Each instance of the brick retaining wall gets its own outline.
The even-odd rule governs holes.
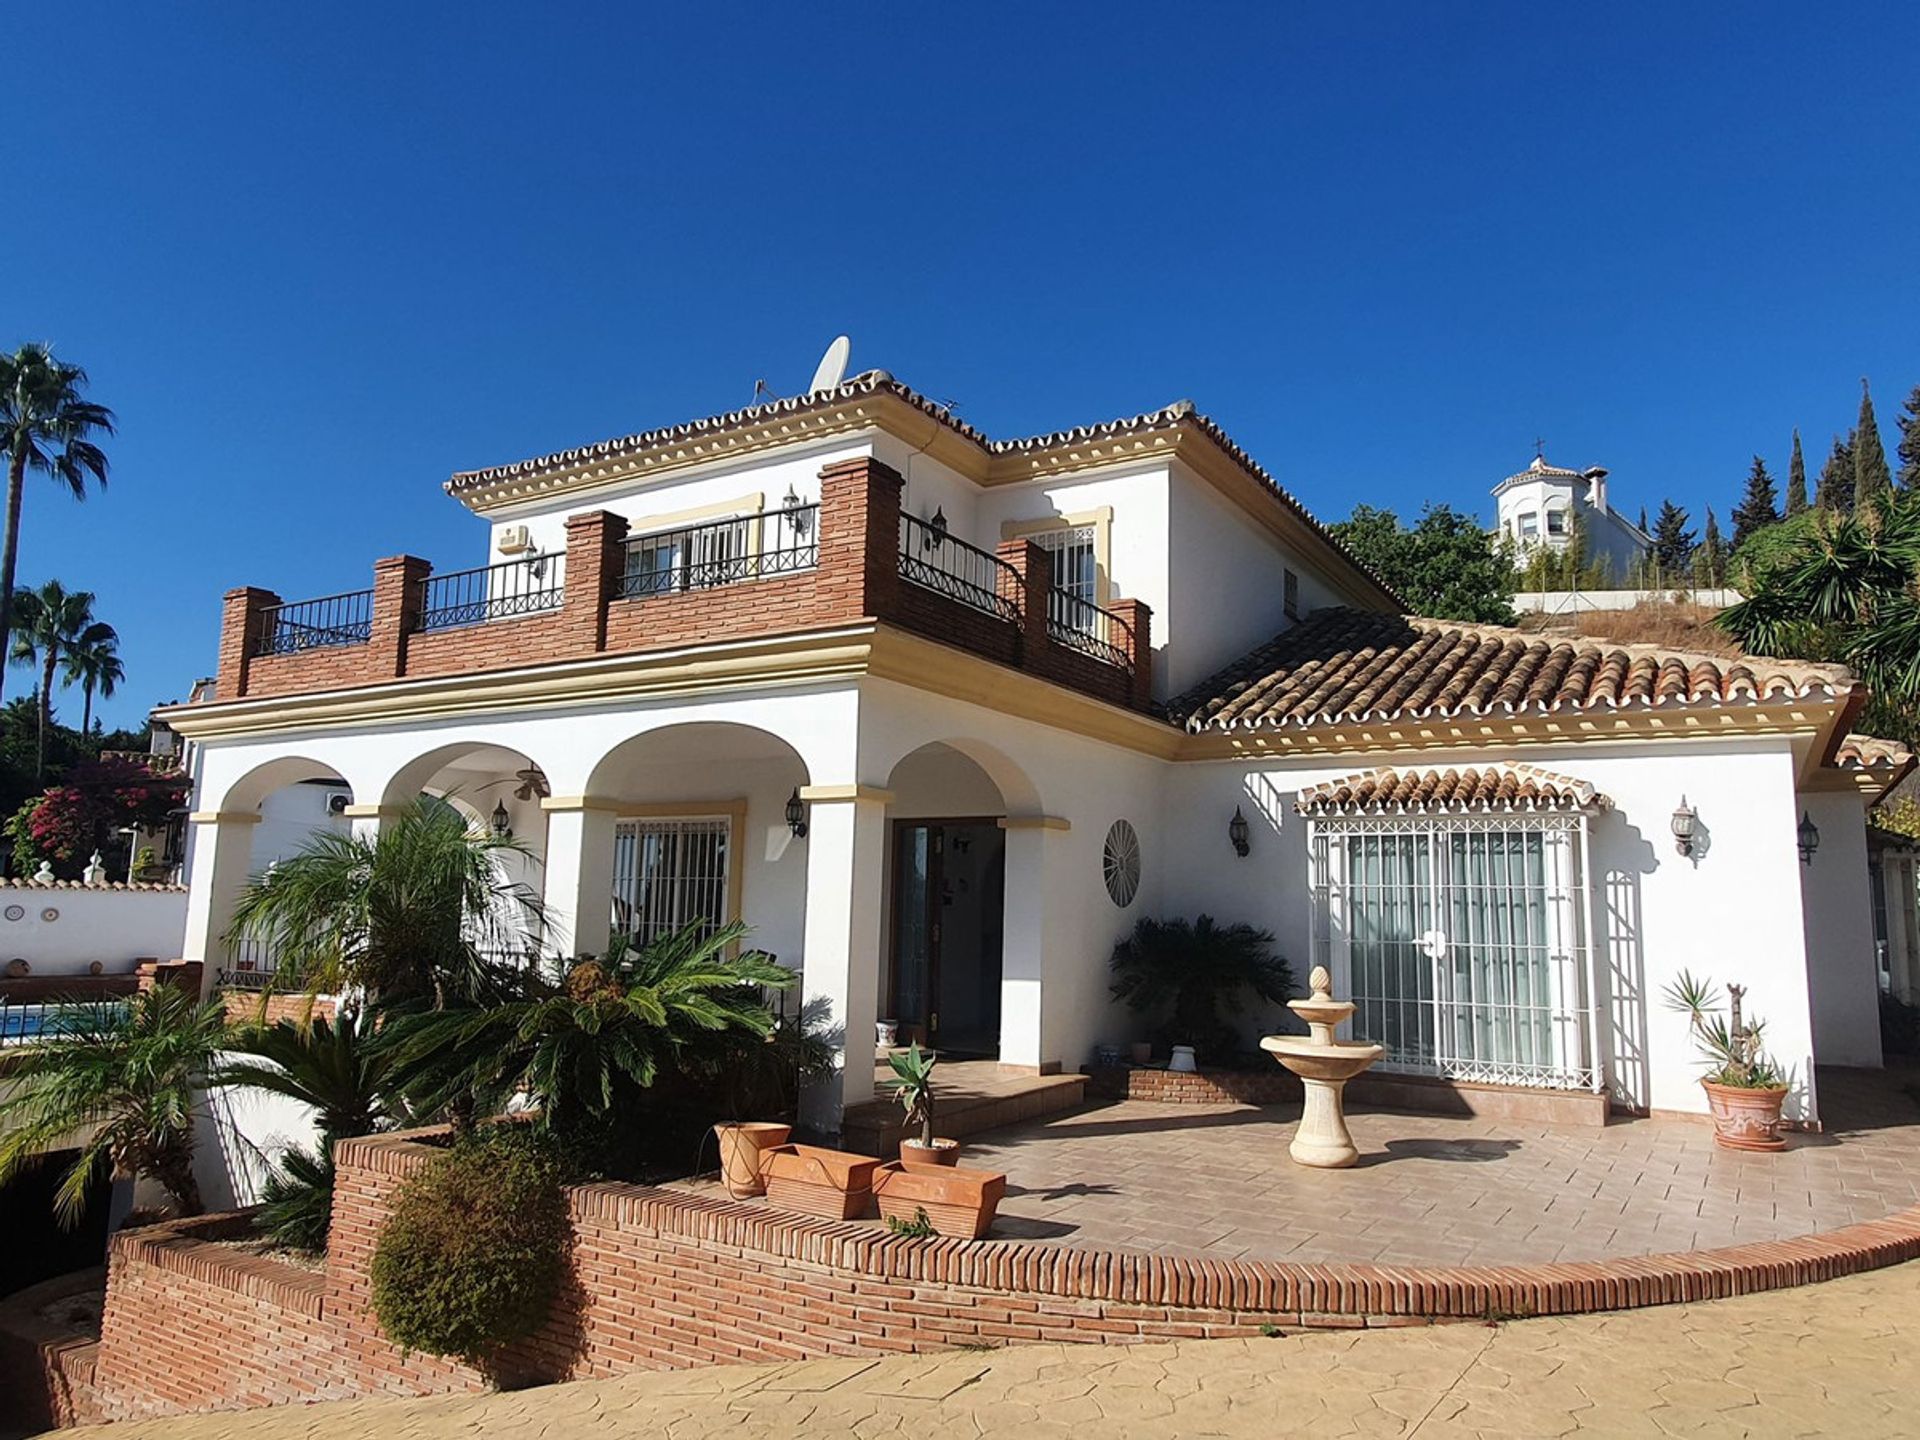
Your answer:
[[[869,1226],[816,1220],[672,1189],[603,1183],[571,1187],[575,1282],[545,1330],[506,1355],[503,1371],[520,1381],[607,1376],[633,1370],[1045,1340],[1105,1343],[1254,1334],[1263,1326],[1347,1328],[1587,1311],[1719,1297],[1824,1279],[1920,1256],[1920,1207],[1829,1234],[1699,1253],[1543,1266],[1395,1267],[1218,1261],[1042,1243],[906,1239]],[[483,1377],[461,1365],[400,1353],[382,1338],[368,1308],[370,1258],[394,1188],[435,1153],[413,1135],[340,1141],[333,1246],[324,1276],[209,1243],[237,1221],[228,1216],[156,1226],[116,1238],[97,1378],[102,1412],[119,1418],[360,1394],[426,1394],[480,1388]]]
[[[1269,1105],[1301,1100],[1302,1088],[1298,1078],[1276,1065],[1266,1069],[1178,1071],[1130,1066],[1095,1066],[1088,1071],[1088,1092],[1102,1099],[1148,1101],[1164,1103]]]

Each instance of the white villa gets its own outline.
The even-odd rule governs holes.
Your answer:
[[[1298,976],[1325,962],[1392,1067],[1454,1097],[1515,1088],[1602,1097],[1629,1111],[1704,1109],[1684,1020],[1663,1008],[1662,990],[1683,968],[1742,984],[1797,1086],[1788,1114],[1817,1122],[1816,1066],[1881,1063],[1864,808],[1913,766],[1905,750],[1848,734],[1864,692],[1833,666],[1675,654],[1414,618],[1231,438],[1190,404],[1026,439],[992,440],[880,370],[802,396],[451,478],[446,490],[487,524],[484,564],[444,574],[407,555],[376,561],[367,589],[298,603],[254,587],[228,592],[214,695],[158,717],[194,743],[186,957],[228,970],[227,921],[242,882],[280,849],[275,793],[302,785],[345,824],[372,831],[422,792],[445,794],[528,843],[558,952],[598,952],[616,926],[644,936],[691,919],[739,915],[844,1028],[844,1069],[812,1102],[823,1128],[873,1095],[872,1038],[881,1019],[948,1052],[1049,1074],[1134,1037],[1139,1022],[1108,995],[1111,947],[1141,916],[1212,916],[1270,928]],[[1573,478],[1604,515],[1597,471]]]
[[[1534,549],[1562,552],[1570,545],[1577,521],[1584,535],[1587,559],[1606,560],[1615,584],[1626,584],[1637,563],[1651,554],[1651,539],[1640,527],[1610,508],[1606,489],[1607,469],[1595,466],[1580,472],[1552,465],[1540,454],[1523,471],[1505,478],[1491,491],[1497,503],[1497,531],[1512,541],[1518,556]]]

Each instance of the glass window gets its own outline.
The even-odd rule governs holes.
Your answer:
[[[632,935],[637,946],[698,921],[711,930],[729,919],[730,822],[724,818],[622,820],[615,824],[613,922],[615,929]]]
[[[1094,525],[1068,527],[1036,533],[1027,537],[1049,553],[1052,561],[1053,585],[1091,604],[1097,603],[1098,580]]]
[[[1518,532],[1521,538],[1533,538],[1538,536],[1539,516],[1533,512],[1525,512],[1518,517]]]
[[[623,596],[644,596],[729,583],[744,577],[751,552],[750,519],[735,522],[707,525],[634,537],[626,549]]]
[[[1546,522],[1547,534],[1555,536],[1567,534],[1567,512],[1563,509],[1553,509],[1546,512]]]

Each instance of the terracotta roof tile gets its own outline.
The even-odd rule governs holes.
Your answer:
[[[1842,740],[1836,750],[1833,763],[1840,768],[1869,770],[1900,767],[1911,763],[1914,757],[1910,750],[1899,742],[1850,732]]]
[[[1543,636],[1507,628],[1337,608],[1323,609],[1170,703],[1169,715],[1190,730],[1295,727],[1327,722],[1503,713],[1541,713],[1572,709],[1679,706],[1848,692],[1855,680],[1844,667],[1806,662],[1672,652],[1643,645],[1617,645],[1599,638]]]
[[[1382,769],[1302,789],[1295,802],[1296,811],[1308,815],[1379,813],[1412,810],[1483,811],[1592,811],[1610,808],[1610,801],[1589,783],[1522,764],[1459,769]]]

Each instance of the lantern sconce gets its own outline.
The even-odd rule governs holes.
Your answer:
[[[804,537],[809,525],[809,518],[805,511],[804,504],[791,483],[782,501],[782,517],[797,537]]]
[[[1819,845],[1819,832],[1809,813],[1803,810],[1803,816],[1797,828],[1798,849],[1803,865],[1810,866],[1814,855]]]
[[[1695,858],[1696,846],[1697,814],[1688,804],[1683,794],[1680,804],[1673,813],[1671,821],[1671,831],[1675,841],[1677,851],[1682,857]]]
[[[1250,853],[1249,827],[1240,806],[1236,806],[1235,814],[1229,822],[1228,831],[1230,841],[1237,856],[1245,859]]]
[[[923,541],[923,548],[930,550],[944,544],[948,537],[949,526],[942,507],[937,507],[933,515],[927,523],[927,534]]]
[[[490,818],[491,829],[494,836],[502,840],[510,839],[512,835],[510,816],[502,801],[497,801]]]
[[[785,810],[786,822],[793,837],[797,839],[804,839],[808,832],[808,826],[805,816],[805,807],[797,787],[795,787],[786,803]]]

